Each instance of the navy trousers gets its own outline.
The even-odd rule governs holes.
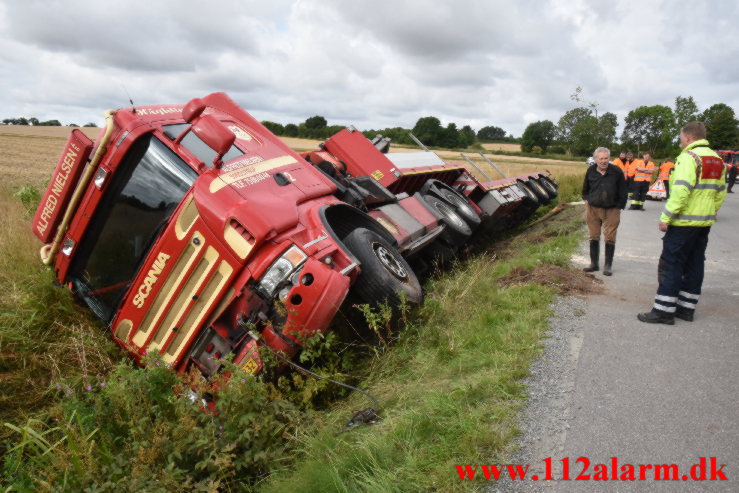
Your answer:
[[[710,227],[675,226],[670,225],[663,239],[663,248],[658,267],[658,279],[659,285],[652,310],[662,315],[673,315],[678,308],[682,311],[692,312],[695,308],[700,297],[704,273],[705,252],[708,242]]]

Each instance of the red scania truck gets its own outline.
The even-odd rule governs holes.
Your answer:
[[[110,328],[113,339],[137,360],[154,351],[180,373],[195,365],[207,376],[219,371],[221,357],[232,356],[235,363],[254,373],[263,367],[256,347],[263,343],[291,358],[300,350],[302,341],[317,331],[326,331],[349,292],[363,302],[397,304],[402,297],[412,305],[422,302],[421,288],[411,265],[418,259],[449,256],[481,232],[494,232],[520,223],[556,195],[556,187],[547,174],[538,173],[495,181],[480,181],[462,165],[444,163],[434,152],[385,154],[351,126],[328,139],[317,151],[297,154],[222,92],[180,105],[135,107],[106,112],[106,124],[95,144],[77,129],[71,133],[31,226],[42,242],[41,261],[52,267],[57,281],[68,287]]]

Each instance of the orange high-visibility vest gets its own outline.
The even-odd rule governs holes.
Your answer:
[[[671,170],[674,168],[674,163],[668,160],[661,165],[659,169],[659,179],[665,181],[669,180]]]
[[[619,158],[616,158],[613,162],[612,164],[620,168],[622,172],[623,172],[625,176],[627,171],[626,168],[626,163]]]
[[[627,161],[625,164],[626,168],[625,171],[626,178],[634,178],[636,172],[636,168],[635,168],[637,161],[635,160],[630,162]]]
[[[655,166],[653,161],[649,161],[646,165],[643,160],[634,160],[634,170],[635,174],[634,177],[634,181],[640,182],[641,181],[651,181],[652,174]],[[649,169],[649,172],[644,172],[636,170],[637,167],[645,167]]]

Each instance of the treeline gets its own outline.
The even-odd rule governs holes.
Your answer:
[[[630,150],[635,153],[646,152],[662,157],[673,156],[679,152],[678,132],[681,127],[691,121],[702,121],[706,124],[709,142],[713,148],[730,149],[739,147],[739,123],[733,108],[723,103],[714,104],[701,112],[693,98],[678,96],[673,108],[664,105],[642,106],[630,111],[625,118],[622,133],[617,135],[618,117],[609,111],[599,115],[595,103],[585,107],[578,107],[568,111],[556,123],[546,120],[530,123],[521,137],[521,147],[523,152],[581,155],[589,155],[598,146],[608,147],[613,151]]]
[[[434,147],[451,148],[466,148],[482,142],[514,142],[514,138],[506,133],[502,128],[494,126],[486,126],[476,132],[468,124],[459,129],[455,123],[449,123],[445,128],[439,119],[432,116],[420,118],[412,129],[397,127],[364,131],[363,134],[370,139],[379,134],[391,138],[395,144],[415,145],[409,134],[411,132],[426,145]],[[328,125],[325,117],[316,115],[299,124],[290,123],[285,125],[269,121],[260,122],[277,136],[319,139],[328,138],[346,126],[340,125]]]
[[[53,120],[41,121],[34,117],[28,118],[22,117],[17,118],[9,118],[3,119],[1,123],[4,125],[16,125],[39,126],[62,126],[61,121],[54,119]],[[97,124],[91,122],[84,125],[84,127],[97,127]],[[67,126],[76,127],[80,126],[74,123],[71,123]]]

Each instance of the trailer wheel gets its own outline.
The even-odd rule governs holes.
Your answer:
[[[532,189],[528,183],[520,179],[518,179],[516,183],[523,192],[525,196],[523,200],[523,204],[527,206],[539,206],[539,200],[537,196]]]
[[[475,211],[470,205],[465,197],[452,189],[442,188],[440,191],[444,199],[453,207],[455,212],[467,222],[471,229],[474,229],[481,224],[481,219]]]
[[[470,236],[472,232],[469,226],[452,208],[452,207],[443,200],[433,195],[426,195],[422,197],[441,217],[440,221],[446,226],[440,237],[450,245],[453,246],[461,245]]]
[[[552,200],[558,196],[558,192],[555,184],[548,176],[541,175],[537,180],[540,184],[547,192],[549,196]]]
[[[536,179],[530,178],[527,183],[528,183],[534,193],[537,197],[541,205],[547,205],[551,200],[548,193]]]
[[[406,261],[394,247],[378,234],[373,231],[363,228],[357,228],[344,239],[344,243],[350,251],[361,263],[361,273],[353,286],[354,293],[360,300],[369,304],[387,303],[394,308],[400,304],[400,292],[404,292],[406,301],[410,306],[419,305],[422,301],[422,292],[420,284],[415,274]]]

